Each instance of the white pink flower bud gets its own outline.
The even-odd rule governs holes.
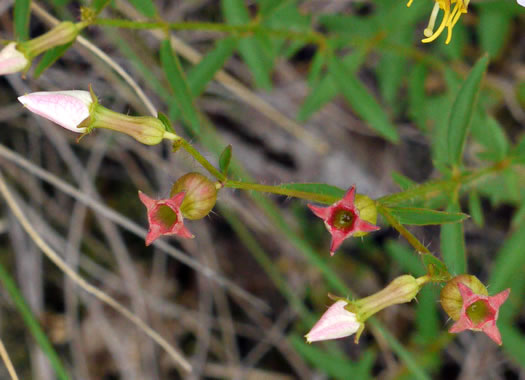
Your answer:
[[[347,302],[343,300],[338,300],[328,309],[305,337],[308,343],[316,341],[335,339],[346,337],[354,334],[362,328],[363,324],[357,321],[355,313],[346,310]]]
[[[31,62],[26,58],[24,54],[16,49],[17,45],[15,42],[11,42],[3,48],[0,52],[0,75],[12,74],[24,70]]]
[[[89,92],[76,90],[69,91],[35,92],[19,97],[18,100],[31,111],[61,126],[74,132],[81,133],[86,132],[86,127],[82,125],[84,121],[90,117],[90,108],[93,101]]]

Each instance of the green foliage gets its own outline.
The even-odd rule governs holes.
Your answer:
[[[71,46],[73,43],[72,41],[71,43],[55,47],[45,52],[34,71],[33,75],[35,79],[39,77],[42,73],[59,59]]]
[[[130,3],[141,13],[145,16],[152,19],[154,18],[157,12],[154,4],[152,0],[129,0]]]
[[[482,79],[487,67],[489,59],[486,54],[478,61],[463,84],[457,95],[451,110],[448,125],[446,131],[446,140],[448,148],[448,164],[460,165],[463,152],[471,121],[480,89]]]
[[[452,274],[455,275],[466,273],[466,252],[463,229],[463,224],[446,224],[441,227],[441,237],[440,241],[441,247],[441,251],[444,261]],[[447,208],[446,212],[456,213],[462,211],[456,202],[450,202]]]
[[[227,175],[232,155],[232,145],[231,144],[227,146],[226,146],[220,156],[219,161],[219,167],[221,171],[224,175]]]
[[[374,129],[379,135],[392,142],[396,142],[400,139],[395,126],[390,122],[389,117],[370,92],[353,73],[347,71],[345,67],[339,60],[334,58],[329,62],[329,68],[336,81],[341,91],[355,112],[371,125],[369,126]]]
[[[60,380],[67,380],[71,379],[60,358],[47,337],[35,316],[30,309],[15,282],[11,277],[2,264],[0,264],[0,280],[4,288],[7,292],[21,315],[22,319],[35,340],[42,351],[47,357],[57,376]]]
[[[15,35],[18,41],[24,41],[28,39],[29,35],[29,22],[30,14],[31,0],[16,0],[14,7],[14,19]]]
[[[460,222],[468,218],[468,215],[460,212],[446,212],[420,208],[414,208],[396,207],[394,208],[389,208],[389,212],[402,224],[415,225],[436,225],[448,223],[455,223]]]

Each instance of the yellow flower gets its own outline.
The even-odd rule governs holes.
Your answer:
[[[447,45],[451,40],[453,28],[463,13],[467,13],[467,8],[470,0],[435,0],[435,4],[431,14],[429,22],[427,27],[424,31],[425,38],[421,41],[424,43],[428,43],[434,41],[442,33],[445,28],[448,28],[448,32],[446,42]],[[442,9],[444,13],[442,21],[438,28],[434,31],[435,22],[440,9]],[[407,7],[411,6],[413,0],[408,0]],[[452,4],[455,7],[451,10]]]

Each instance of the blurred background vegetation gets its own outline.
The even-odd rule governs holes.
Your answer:
[[[183,353],[195,367],[191,378],[304,379],[453,379],[525,379],[525,316],[523,294],[525,287],[525,172],[518,164],[481,179],[464,191],[459,207],[473,217],[452,230],[436,226],[409,228],[437,257],[453,235],[459,246],[464,242],[469,273],[479,277],[493,294],[510,286],[513,291],[498,320],[504,343],[501,349],[481,333],[447,334],[450,324],[438,304],[439,286],[430,284],[412,304],[394,306],[380,313],[355,346],[352,338],[307,346],[303,336],[331,302],[326,294],[360,298],[377,291],[401,273],[424,274],[424,269],[415,252],[381,219],[381,230],[362,239],[349,239],[332,259],[328,256],[329,234],[301,200],[226,189],[221,191],[215,213],[204,220],[186,223],[197,238],[191,241],[163,238],[167,244],[146,248],[141,227],[147,224],[145,210],[137,196],[138,189],[155,197],[166,197],[173,182],[188,171],[203,171],[188,154],[163,146],[146,147],[124,136],[101,130],[83,139],[25,111],[15,98],[27,92],[93,88],[103,105],[119,112],[146,115],[156,109],[168,115],[175,127],[215,164],[226,145],[234,146],[230,176],[270,184],[293,182],[321,182],[345,188],[356,183],[358,192],[376,198],[448,174],[442,135],[460,86],[476,61],[488,52],[490,61],[474,113],[461,167],[476,171],[513,157],[525,157],[523,127],[525,120],[525,11],[512,0],[472,1],[453,31],[451,44],[445,45],[446,34],[429,45],[420,42],[435,1],[415,0],[409,9],[403,1],[307,0],[174,0],[114,0],[101,13],[98,25],[89,27],[61,59],[36,78],[33,73],[0,77],[0,169],[35,230],[84,277],[125,304]],[[0,334],[21,378],[130,379],[186,379],[157,345],[123,318],[71,284],[42,254],[21,228],[7,207],[0,203],[0,229]],[[1,39],[35,37],[59,20],[78,20],[84,2],[63,0],[33,1],[27,24],[13,18],[13,0],[0,0]],[[181,90],[163,70],[159,54],[165,31],[103,20],[111,19],[173,22],[169,37],[186,75],[186,88]],[[140,95],[115,68],[126,71],[144,93]],[[434,208],[444,208],[448,201],[444,195],[431,201]],[[2,367],[0,378],[9,378]],[[37,321],[45,335],[38,335]]]

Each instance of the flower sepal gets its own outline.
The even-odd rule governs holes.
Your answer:
[[[499,314],[499,309],[509,296],[510,292],[510,288],[503,291],[493,296],[489,296],[486,287],[474,276],[464,274],[456,277],[449,281],[441,291],[441,303],[445,311],[455,322],[448,331],[451,333],[458,333],[466,330],[479,331],[483,332],[498,345],[502,344],[501,335],[496,325]]]

